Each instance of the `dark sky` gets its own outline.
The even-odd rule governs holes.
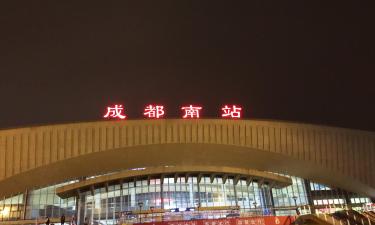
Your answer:
[[[354,1],[346,5],[341,1],[134,1],[101,1],[97,4],[93,1],[9,1],[0,2],[0,93],[1,99],[0,128],[25,126],[39,124],[100,120],[105,106],[117,102],[125,104],[129,118],[142,118],[143,106],[149,103],[161,103],[167,107],[168,118],[180,117],[180,106],[189,103],[199,104],[204,107],[203,116],[207,118],[217,117],[219,107],[225,103],[237,103],[243,105],[246,118],[254,118],[296,121],[370,130],[375,131],[375,68],[375,25],[374,6],[362,1]]]

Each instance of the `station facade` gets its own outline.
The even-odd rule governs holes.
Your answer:
[[[92,223],[115,224],[126,216],[130,220],[132,215],[142,215],[143,221],[181,214],[189,219],[194,215],[188,212],[199,212],[204,216],[222,217],[234,212],[256,215],[293,215],[300,213],[322,212],[349,207],[361,207],[373,201],[375,194],[375,167],[375,134],[371,132],[295,123],[254,120],[190,120],[165,119],[155,120],[104,121],[11,129],[0,131],[0,220],[0,224],[10,220],[24,221],[47,217],[58,218],[63,214],[69,218],[74,217],[80,222],[87,220]]]

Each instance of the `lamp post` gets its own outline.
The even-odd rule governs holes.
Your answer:
[[[142,210],[143,202],[138,202],[139,210],[139,223],[141,223],[141,214]]]
[[[154,206],[150,206],[150,210],[152,214],[152,220],[154,223]]]
[[[258,214],[257,211],[257,202],[255,200],[253,203],[255,210],[255,214],[257,215]]]
[[[293,196],[292,198],[293,198],[295,204],[296,210],[296,214],[299,215],[300,214],[298,209],[296,201],[297,201],[297,196]]]

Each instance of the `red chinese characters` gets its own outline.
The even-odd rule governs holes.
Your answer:
[[[164,118],[166,113],[165,108],[163,105],[150,104],[145,106],[143,110],[143,114],[145,118],[156,119]],[[222,106],[220,114],[222,118],[236,119],[241,119],[243,116],[243,107],[236,105],[227,105]],[[106,112],[103,118],[110,119],[123,119],[127,118],[125,111],[125,109],[122,104],[113,104],[115,105],[110,105],[106,107]],[[190,104],[191,105],[183,106],[181,108],[183,114],[181,115],[183,119],[199,119],[201,116],[201,112],[203,107]]]
[[[241,110],[242,112],[242,108],[240,107],[235,106],[237,105],[233,105],[230,107],[227,106],[229,105],[224,105],[226,106],[222,107],[222,112],[223,110],[222,117],[225,118],[238,118],[238,119],[242,117]]]
[[[203,108],[199,106],[188,105],[190,106],[186,106],[181,108],[184,112],[183,118],[185,119],[186,118],[199,118],[200,116],[200,110]]]
[[[102,117],[107,118],[114,118],[125,119],[126,117],[126,115],[124,113],[124,109],[122,105],[118,105],[116,104],[112,107],[108,106],[107,109],[107,113]]]
[[[163,117],[164,113],[165,115],[164,106],[158,105],[148,105],[144,110],[144,115],[148,118],[158,118],[156,119]]]

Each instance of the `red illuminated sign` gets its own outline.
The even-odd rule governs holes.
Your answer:
[[[157,105],[148,105],[144,110],[144,115],[148,118],[160,118],[165,114],[164,107],[165,106]]]
[[[102,117],[107,118],[114,118],[125,119],[126,117],[125,113],[124,115],[123,112],[124,114],[124,109],[122,105],[119,105],[115,104],[114,107],[107,107],[107,113]]]
[[[110,119],[124,119],[128,117],[125,113],[125,109],[122,104],[115,104],[113,105],[107,106],[106,112],[103,118]],[[143,110],[143,115],[147,118],[159,119],[164,117],[166,113],[165,114],[165,109],[163,105],[158,105],[148,104]],[[237,119],[241,119],[243,114],[242,110],[243,108],[239,106],[235,105],[224,105],[221,109],[221,117],[224,118]],[[199,106],[191,105],[180,107],[183,112],[182,117],[184,119],[200,118],[200,114],[203,107]]]
[[[201,116],[199,115],[201,108],[202,110],[202,107],[190,105],[191,106],[186,106],[181,108],[184,112],[185,113],[183,117],[184,118],[198,118]]]
[[[222,107],[223,112],[222,115],[223,118],[241,118],[241,114],[242,108],[240,107],[236,107],[238,106],[233,105],[230,107],[227,106],[229,105],[224,105],[226,106]]]

